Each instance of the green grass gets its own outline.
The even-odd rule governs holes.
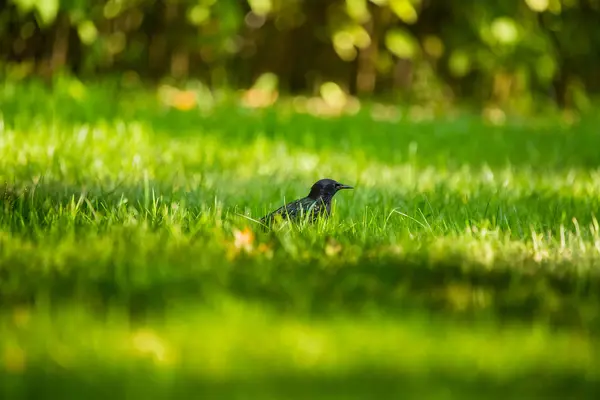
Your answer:
[[[83,87],[71,82],[49,90],[37,84],[6,84],[0,91],[0,196],[0,393],[10,399],[54,395],[71,398],[139,397],[282,398],[365,398],[399,396],[415,398],[531,398],[535,396],[592,399],[600,384],[600,236],[597,218],[600,204],[600,140],[597,116],[588,116],[570,125],[557,115],[525,120],[509,119],[504,126],[493,126],[470,114],[416,121],[405,112],[395,121],[373,120],[368,103],[355,115],[326,119],[298,113],[289,101],[265,110],[246,110],[226,96],[207,110],[179,111],[162,106],[151,91],[119,91],[105,83]],[[333,217],[314,226],[288,226],[265,233],[252,221],[287,201],[306,195],[313,181],[327,176],[356,187],[336,194]],[[234,238],[247,228],[254,231],[246,249]]]

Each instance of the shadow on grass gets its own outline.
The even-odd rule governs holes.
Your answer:
[[[62,399],[110,399],[133,398],[157,399],[176,398],[238,399],[364,399],[368,398],[437,399],[531,399],[535,398],[554,399],[595,399],[600,383],[575,373],[554,374],[541,372],[523,373],[517,378],[491,379],[475,371],[471,373],[447,372],[431,373],[428,377],[418,373],[396,374],[371,369],[329,376],[322,374],[273,375],[266,377],[239,379],[216,379],[212,380],[173,371],[162,373],[143,372],[143,369],[120,373],[97,369],[80,369],[76,371],[58,371],[51,367],[32,367],[20,375],[0,374],[0,391],[6,399],[34,399],[58,396]]]
[[[600,157],[593,149],[600,147],[600,139],[596,132],[597,122],[587,121],[568,128],[562,128],[554,124],[548,124],[544,127],[534,127],[516,124],[499,127],[486,124],[477,117],[466,116],[453,120],[416,122],[408,120],[390,122],[374,121],[366,111],[355,116],[347,116],[335,119],[324,119],[304,114],[282,113],[275,109],[256,111],[238,111],[235,118],[231,117],[232,109],[225,109],[201,118],[176,112],[158,114],[151,124],[159,134],[178,136],[197,135],[212,133],[231,140],[232,145],[241,145],[255,140],[258,135],[307,151],[320,151],[324,149],[342,153],[357,154],[369,160],[390,164],[395,164],[412,160],[417,166],[458,167],[462,165],[500,167],[508,165],[543,170],[562,170],[570,168],[594,168],[600,165]],[[226,132],[236,132],[230,138]]]
[[[227,261],[223,249],[202,245],[204,238],[199,237],[197,243],[178,248],[164,246],[159,242],[149,246],[119,235],[111,245],[127,243],[129,247],[117,257],[104,257],[84,248],[86,241],[81,241],[81,257],[72,255],[64,260],[36,254],[34,246],[26,257],[15,251],[7,251],[0,257],[0,301],[6,305],[30,302],[43,298],[52,302],[73,301],[96,304],[99,312],[112,302],[126,304],[133,317],[142,317],[148,312],[160,311],[176,300],[201,302],[222,295],[263,303],[278,310],[315,315],[333,313],[352,313],[376,311],[397,315],[415,309],[468,319],[489,318],[501,321],[542,322],[555,326],[600,331],[600,276],[594,268],[582,269],[570,262],[563,264],[536,262],[531,254],[517,260],[500,253],[490,269],[452,253],[433,256],[426,243],[412,251],[396,254],[364,253],[352,261],[337,260],[333,262],[317,252],[302,260],[285,256],[276,236],[271,237],[275,252],[273,260],[245,256]],[[17,236],[34,242],[44,240],[44,232],[54,229],[45,217],[52,211],[83,195],[77,189],[50,185],[37,187],[31,196],[19,197],[6,191],[2,217],[4,227]],[[92,208],[112,210],[118,207],[121,192],[132,194],[132,207],[144,218],[144,212],[135,196],[145,192],[139,188],[122,188],[120,192],[96,197],[92,190],[86,195],[90,202],[81,202],[79,213],[93,219]],[[538,206],[544,208],[556,207],[553,201],[567,202],[540,196]],[[168,236],[160,220],[150,221],[151,228]],[[80,221],[80,228],[74,221],[74,230],[80,229],[83,238],[90,225]],[[32,232],[31,218],[43,234]],[[585,211],[590,204],[580,203],[577,208]],[[55,229],[55,240],[61,240]],[[583,202],[580,198],[570,202]]]

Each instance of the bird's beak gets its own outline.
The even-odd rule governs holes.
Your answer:
[[[353,187],[348,185],[342,184],[341,183],[338,187],[338,190],[347,189],[354,189]]]

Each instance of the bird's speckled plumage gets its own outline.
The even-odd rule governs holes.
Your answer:
[[[331,211],[331,201],[333,197],[339,190],[346,189],[352,189],[352,187],[347,185],[342,184],[331,179],[321,179],[312,186],[310,192],[307,197],[293,201],[281,207],[260,219],[260,222],[268,225],[279,215],[281,218],[295,220],[299,218],[308,218],[309,222],[314,222],[320,215],[329,216]]]

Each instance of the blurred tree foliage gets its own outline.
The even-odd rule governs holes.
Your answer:
[[[137,79],[158,79],[167,76],[177,79],[196,77],[214,87],[246,87],[264,72],[274,72],[283,91],[316,93],[323,82],[333,81],[349,92],[363,95],[395,93],[414,101],[434,101],[438,99],[467,98],[521,109],[530,107],[538,100],[550,99],[562,106],[579,109],[589,107],[588,95],[599,92],[600,83],[600,0],[506,0],[495,2],[471,0],[83,0],[8,0],[0,12],[0,33],[1,71],[6,79],[20,79],[33,75],[51,76],[62,68],[86,78],[109,73]]]

